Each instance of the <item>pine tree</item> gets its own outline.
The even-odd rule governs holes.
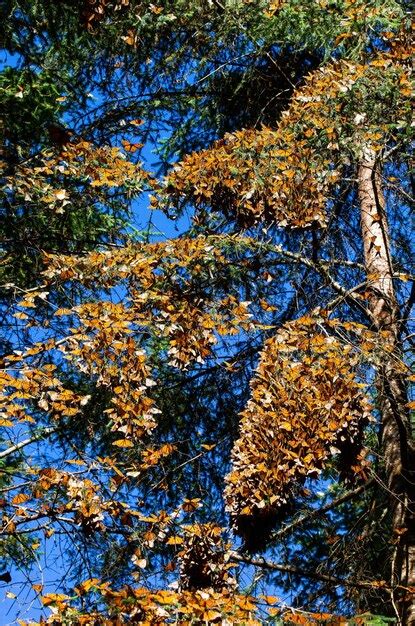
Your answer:
[[[41,2],[10,6],[9,25],[26,20],[32,27],[18,29],[8,45],[32,63],[67,72],[67,117],[74,131],[47,160],[15,164],[7,184],[25,208],[35,187],[37,203],[57,213],[71,202],[75,211],[110,201],[112,188],[152,189],[151,207],[175,218],[191,211],[191,227],[178,238],[93,249],[48,250],[38,288],[28,288],[14,309],[15,323],[26,347],[5,357],[1,379],[4,428],[11,440],[0,458],[24,460],[24,476],[17,474],[4,487],[3,534],[14,539],[29,533],[36,552],[39,536],[61,533],[64,540],[83,546],[83,562],[68,556],[76,596],[63,584],[41,601],[54,609],[53,624],[114,620],[142,623],[198,622],[257,623],[326,623],[332,614],[379,613],[406,625],[415,621],[414,449],[410,411],[411,307],[414,298],[411,246],[411,49],[405,4],[391,1],[278,2],[136,3],[127,1],[62,3],[68,14]],[[159,180],[132,160],[146,140],[171,127],[171,137],[161,143]],[[103,95],[97,110],[74,96],[85,86]],[[275,588],[291,594],[291,607],[273,597]],[[34,443],[47,437],[55,443],[53,451]],[[33,431],[28,439],[21,440],[22,423]],[[42,33],[46,49],[32,33]]]

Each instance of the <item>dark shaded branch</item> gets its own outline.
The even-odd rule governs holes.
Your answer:
[[[375,484],[374,477],[362,485],[355,489],[348,492],[317,509],[315,509],[303,515],[278,531],[272,534],[272,540],[279,539],[300,525],[316,518],[350,500],[356,497]]]
[[[313,571],[309,571],[297,566],[272,562],[261,557],[253,558],[243,556],[233,553],[232,558],[239,562],[270,570],[282,572],[329,583],[335,586],[341,586],[368,589],[380,588],[388,592],[389,588],[384,581],[355,581]]]

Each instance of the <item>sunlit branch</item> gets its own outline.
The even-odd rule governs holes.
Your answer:
[[[43,431],[34,434],[33,436],[26,439],[0,452],[0,459],[7,457],[30,444],[43,439],[53,433],[58,429],[54,427],[48,427],[41,430]]]

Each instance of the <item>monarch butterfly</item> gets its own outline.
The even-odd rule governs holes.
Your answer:
[[[133,143],[128,140],[126,140],[122,139],[121,141],[123,148],[127,151],[132,153],[136,152],[139,148],[143,147],[143,143]]]

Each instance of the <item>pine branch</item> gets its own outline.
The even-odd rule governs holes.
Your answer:
[[[316,518],[350,500],[356,497],[375,484],[374,477],[362,485],[353,490],[349,491],[321,507],[308,512],[273,534],[271,540],[279,539],[300,525]]]
[[[42,439],[48,436],[57,430],[55,427],[49,427],[42,429],[42,431],[35,434],[33,436],[26,439],[0,452],[0,459],[6,458],[15,452],[30,444]]]
[[[297,566],[272,562],[261,557],[253,558],[232,553],[232,558],[239,562],[270,570],[282,572],[329,583],[335,586],[341,586],[368,589],[372,589],[379,588],[387,590],[389,589],[384,581],[355,581],[313,571],[309,571]]]

